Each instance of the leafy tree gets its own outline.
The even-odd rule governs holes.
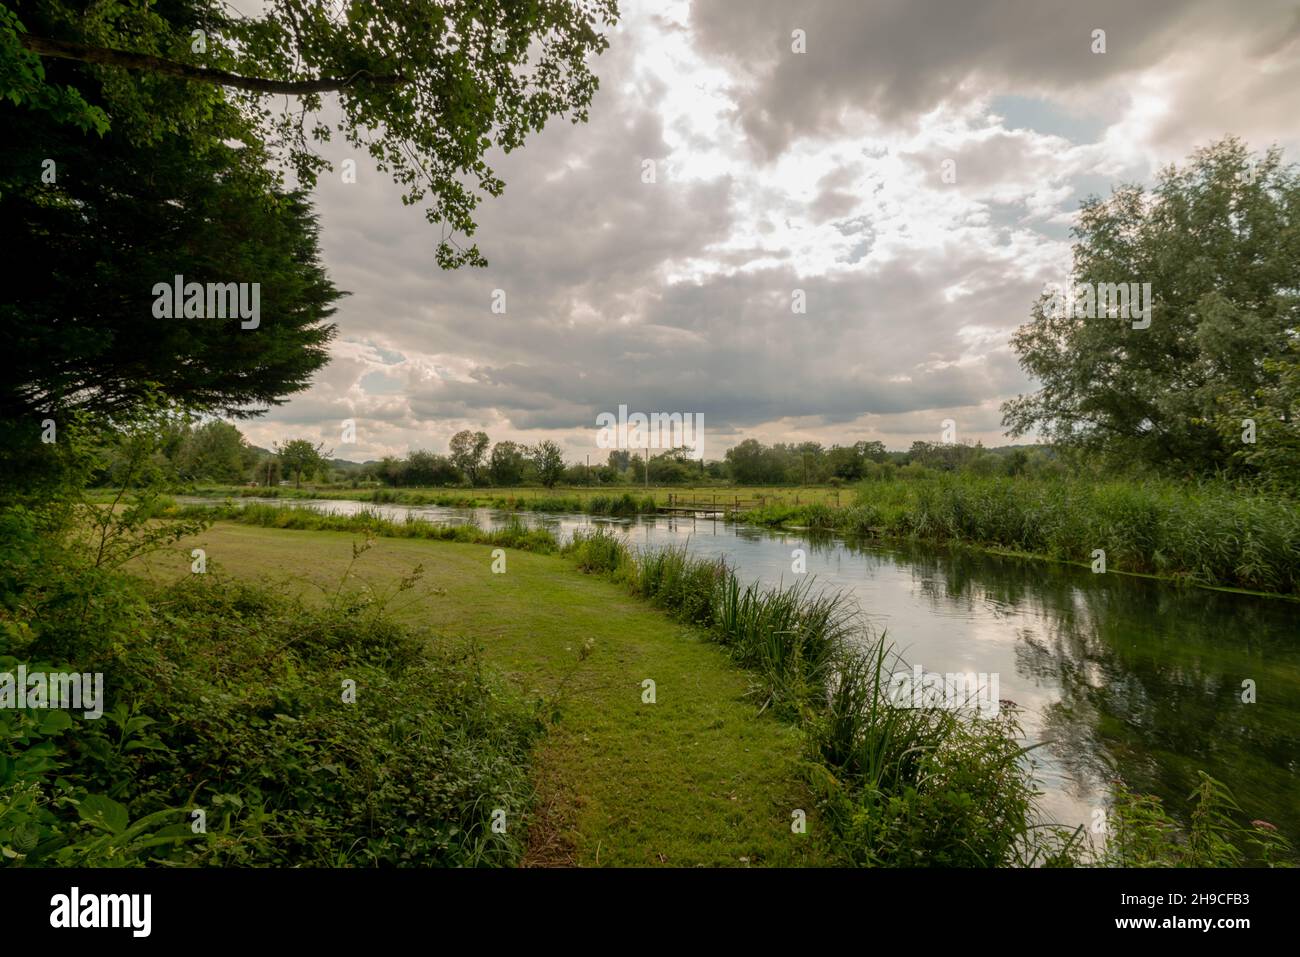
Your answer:
[[[466,476],[471,485],[477,485],[490,440],[487,434],[481,431],[477,432],[462,430],[455,434],[450,441],[450,455],[453,465]]]
[[[1263,370],[1273,379],[1249,394],[1234,390],[1220,398],[1220,411],[1213,422],[1235,462],[1260,473],[1269,480],[1293,489],[1300,487],[1300,340],[1294,340],[1286,356],[1263,361]]]
[[[6,143],[7,160],[0,172],[0,216],[13,240],[6,251],[12,275],[22,279],[0,287],[0,331],[7,343],[11,371],[0,385],[0,416],[20,420],[43,410],[67,415],[73,408],[121,418],[156,396],[191,409],[241,416],[302,389],[325,362],[334,327],[326,322],[339,295],[320,266],[315,218],[301,195],[278,190],[257,145],[232,145],[241,135],[229,109],[215,106],[212,127],[232,137],[232,143],[169,136],[143,146],[114,131],[101,139],[55,122],[47,115],[0,104],[0,134]],[[259,284],[257,328],[244,328],[238,315],[221,318],[157,318],[155,283],[172,284],[178,274],[187,282],[242,283]],[[43,179],[45,158],[54,158],[53,183]]]
[[[828,453],[828,457],[832,475],[843,480],[854,481],[861,478],[863,470],[864,459],[856,446],[841,446],[837,445],[832,447]]]
[[[425,450],[412,450],[406,458],[403,479],[404,484],[416,486],[425,486],[434,484],[437,473],[438,457],[435,453]]]
[[[767,447],[755,439],[747,439],[727,451],[725,457],[731,477],[737,484],[748,485],[758,485],[784,482],[786,478],[781,454],[774,448]]]
[[[825,483],[833,473],[829,453],[819,442],[804,442],[791,449],[792,468],[790,476],[793,480],[807,484]]]
[[[393,487],[405,484],[405,476],[407,464],[404,460],[390,455],[383,458],[377,468],[377,475],[380,480]]]
[[[233,424],[218,420],[212,420],[190,430],[181,445],[176,456],[177,473],[183,478],[191,480],[210,480],[229,483],[240,481],[250,463],[248,457],[249,447],[242,433]]]
[[[561,477],[565,485],[577,487],[593,484],[595,478],[584,462],[576,462],[565,466]]]
[[[731,478],[738,484],[758,484],[766,477],[765,464],[763,460],[764,447],[757,439],[746,439],[727,451],[725,457]]]
[[[428,200],[427,219],[444,227],[436,258],[446,268],[483,261],[476,247],[459,248],[452,234],[473,235],[473,211],[483,194],[499,195],[505,186],[483,158],[494,147],[509,153],[556,114],[583,121],[598,83],[587,61],[609,45],[599,30],[617,22],[616,0],[417,0],[347,3],[343,16],[318,0],[268,0],[250,17],[217,0],[183,0],[154,4],[18,0],[0,21],[0,96],[84,129],[123,129],[152,142],[182,124],[203,121],[216,103],[231,103],[259,127],[259,139],[275,144],[275,159],[288,162],[307,188],[328,164],[313,148],[338,132],[354,147],[365,150],[404,190],[408,205]],[[88,94],[80,77],[102,77],[102,89]],[[336,94],[329,122],[320,113],[325,93]],[[280,109],[286,97],[294,98],[292,108]]]
[[[966,467],[985,453],[981,442],[972,444],[967,441],[959,443],[945,443],[914,441],[907,455],[908,462],[942,471],[957,471]]]
[[[888,457],[888,452],[883,442],[876,440],[868,442],[857,442],[854,447],[864,459],[876,462],[884,462]]]
[[[1276,409],[1296,405],[1286,394],[1286,358],[1300,326],[1300,179],[1294,166],[1284,166],[1276,147],[1256,159],[1237,139],[1229,138],[1195,153],[1183,168],[1168,167],[1150,192],[1135,184],[1117,187],[1107,201],[1093,197],[1083,203],[1077,226],[1073,276],[1075,283],[1150,282],[1154,303],[1148,329],[1121,318],[1065,318],[1043,298],[1033,307],[1033,318],[1011,339],[1024,369],[1041,382],[1041,391],[1006,402],[1003,421],[1016,436],[1035,429],[1065,448],[1158,467],[1199,473],[1229,466],[1238,448],[1214,422],[1224,396],[1275,396]]]
[[[1028,467],[1029,463],[1029,455],[1026,450],[1017,448],[1013,450],[1007,455],[1004,467],[1006,474],[1013,477],[1024,474]]]
[[[403,484],[421,486],[457,484],[460,480],[460,473],[448,458],[425,450],[414,450],[407,457],[402,478]]]
[[[254,479],[260,484],[270,487],[276,486],[283,477],[282,467],[280,461],[276,455],[270,454],[259,457],[252,470]]]
[[[867,461],[882,461],[888,456],[883,443],[876,441],[870,442],[858,442],[851,446],[833,446],[826,454],[826,466],[830,474],[844,480],[853,481],[862,478]]]
[[[692,451],[687,448],[677,448],[664,451],[650,457],[649,468],[650,481],[659,484],[684,484],[697,478],[699,473],[698,463],[688,457]]]
[[[546,488],[553,488],[564,473],[564,465],[561,448],[552,440],[545,440],[531,449],[531,458],[539,479]]]
[[[511,441],[502,441],[495,444],[490,455],[489,470],[493,484],[499,486],[517,486],[522,480],[526,462],[527,448]]]
[[[276,444],[275,449],[285,473],[295,476],[295,487],[300,487],[302,476],[315,474],[326,465],[326,459],[333,453],[323,450],[323,443],[314,445],[307,439],[294,439],[286,442],[282,445]]]

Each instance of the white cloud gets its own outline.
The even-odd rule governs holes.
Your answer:
[[[1237,132],[1258,148],[1275,140],[1294,147],[1300,23],[1286,4],[1107,0],[1094,4],[933,4],[917,0],[782,2],[775,0],[630,3],[597,70],[602,82],[587,126],[557,120],[520,150],[495,160],[507,191],[481,206],[477,242],[492,264],[487,270],[441,273],[433,263],[436,231],[363,156],[353,185],[326,176],[317,189],[325,261],[335,282],[353,294],[340,304],[333,362],[306,392],[247,427],[259,445],[295,434],[323,440],[357,460],[419,447],[442,449],[460,427],[485,428],[495,440],[557,438],[576,457],[594,449],[595,415],[615,408],[705,413],[711,456],[744,437],[832,442],[882,438],[892,447],[935,436],[943,419],[955,418],[961,435],[1001,444],[999,401],[1029,388],[1006,342],[1046,280],[1060,278],[1069,262],[1069,227],[1082,194],[1121,179],[1141,179],[1224,133]],[[357,419],[358,445],[337,448],[340,421]],[[1108,53],[1087,51],[1092,27],[1107,29]],[[808,30],[808,54],[789,53],[792,28]],[[506,315],[490,311],[494,289],[506,294]],[[806,315],[789,308],[796,288],[807,295]],[[641,182],[646,159],[655,160],[656,182]],[[956,182],[943,181],[945,159],[955,161]]]

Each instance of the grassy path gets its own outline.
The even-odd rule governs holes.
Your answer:
[[[394,614],[445,635],[474,637],[484,648],[486,662],[532,696],[562,691],[561,717],[535,753],[539,816],[531,831],[527,864],[718,866],[828,864],[799,767],[800,733],[757,710],[744,696],[748,679],[717,647],[606,581],[582,575],[561,558],[508,551],[505,574],[493,574],[490,546],[381,538],[354,566],[353,577],[387,593],[419,563],[425,569],[418,585],[392,602]],[[190,548],[205,547],[209,573],[279,583],[308,597],[333,591],[348,568],[357,534],[279,530],[222,523],[171,551],[150,556],[146,567],[157,577],[189,574]],[[790,826],[794,809],[809,811],[808,834],[793,834]],[[644,679],[655,681],[655,704],[642,703]],[[579,662],[579,647],[591,640],[591,654]]]

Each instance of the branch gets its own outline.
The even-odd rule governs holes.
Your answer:
[[[346,78],[324,78],[300,81],[287,81],[243,76],[225,71],[196,66],[147,54],[135,53],[22,34],[20,38],[25,48],[41,56],[72,60],[85,63],[149,71],[159,74],[266,94],[304,95],[342,90],[364,76],[365,82],[374,86],[393,87],[409,82],[401,74],[371,75],[367,70],[359,70]]]

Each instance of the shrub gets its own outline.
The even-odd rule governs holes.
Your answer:
[[[397,625],[366,595],[344,595],[328,608],[310,608],[259,587],[200,575],[161,590],[118,573],[89,570],[66,558],[63,565],[41,562],[38,581],[9,579],[0,635],[0,669],[103,671],[110,704],[102,721],[63,711],[0,711],[0,846],[9,865],[124,866],[148,864],[293,866],[510,864],[518,860],[531,793],[526,771],[528,751],[540,727],[535,715],[485,676],[475,649]],[[504,836],[489,829],[492,808],[505,809],[513,825]],[[206,814],[206,833],[193,833],[193,809]],[[356,682],[355,704],[344,700],[344,681]],[[66,656],[56,662],[41,655],[56,648]]]

